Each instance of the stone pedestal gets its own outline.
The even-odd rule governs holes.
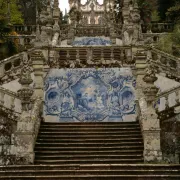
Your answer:
[[[150,68],[147,64],[146,60],[146,56],[141,49],[140,51],[136,53],[136,59],[135,57],[136,62],[137,82],[136,93],[137,99],[138,99],[141,112],[140,113],[140,119],[141,129],[143,137],[144,143],[144,158],[145,162],[158,162],[162,161],[162,155],[160,141],[160,133],[161,131],[160,127],[160,123],[154,107],[153,102],[155,100],[158,89],[154,86],[154,82],[155,82],[157,78],[155,76],[154,72],[149,69],[145,70],[146,67]]]
[[[33,63],[34,75],[35,76],[34,81],[35,86],[34,91],[34,95],[39,97],[43,97],[44,95],[44,89],[43,91],[44,85],[44,59],[45,61],[42,51],[39,50],[38,52],[38,50],[36,51],[31,55],[32,63]]]
[[[25,112],[23,112],[21,116],[21,117],[17,123],[17,130],[15,134],[15,138],[16,158],[16,163],[19,164],[33,164],[34,160],[34,127],[35,121],[31,118],[29,113]]]

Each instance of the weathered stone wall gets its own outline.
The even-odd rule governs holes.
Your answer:
[[[15,160],[15,156],[10,155],[11,153],[11,148],[14,144],[14,135],[16,128],[17,122],[7,118],[7,114],[1,111],[0,114],[0,165],[4,165],[13,164]]]
[[[163,160],[168,163],[180,163],[179,155],[180,153],[180,114],[178,114],[171,118],[166,120],[161,120],[161,145],[163,156]]]

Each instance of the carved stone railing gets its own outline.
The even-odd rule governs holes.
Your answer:
[[[18,94],[2,87],[0,87],[0,105],[1,111],[3,110],[5,112],[9,112],[6,114],[10,113],[10,117],[8,115],[9,119],[11,117],[11,119],[15,116],[21,113],[21,101],[18,95],[16,95]]]
[[[164,117],[162,117],[167,115],[169,118],[172,113],[173,116],[174,112],[174,108],[180,105],[180,86],[176,86],[178,87],[174,87],[168,90],[158,94],[157,97],[156,101],[155,106],[158,112],[161,113],[161,118],[165,118]]]
[[[147,44],[152,43],[154,44],[159,42],[159,41],[162,36],[165,36],[170,33],[143,33],[144,40],[145,44],[147,41]]]
[[[49,62],[50,67],[69,68],[92,67],[126,67],[130,65],[134,66],[134,62],[132,59],[132,48],[128,46],[121,47],[119,46],[97,46],[83,47],[78,46],[74,47],[51,47],[48,49],[56,51],[59,53],[59,58],[58,60]]]
[[[174,79],[176,81],[180,82],[180,58],[178,58],[174,56],[159,50],[154,48],[149,48],[148,52],[147,53],[147,58],[150,62],[154,69],[155,69],[156,73],[165,73],[166,77],[171,78],[169,79]]]
[[[28,49],[33,48],[33,46],[32,42],[35,40],[36,36],[37,35],[19,35],[17,36],[8,36],[8,38],[13,40],[17,42],[18,42],[18,49],[19,51],[23,51],[24,49]]]
[[[143,32],[148,32],[157,33],[172,32],[174,28],[174,24],[172,23],[158,23],[154,22],[153,24],[153,22],[147,25],[142,25],[142,28]]]
[[[94,37],[95,36],[110,36],[110,29],[107,27],[103,26],[99,26],[95,25],[97,26],[82,26],[75,28],[75,36],[81,37],[84,36]]]
[[[5,59],[1,61],[0,62],[0,83],[1,85],[5,83],[7,83],[18,78],[20,74],[21,70],[23,67],[25,62],[23,61],[30,61],[30,57],[29,59],[28,54],[32,52],[33,51],[35,50],[33,49],[28,50],[27,52],[23,52],[13,56]]]
[[[28,35],[35,34],[36,30],[36,25],[14,25],[13,27],[14,31],[18,33],[19,34],[24,35]]]

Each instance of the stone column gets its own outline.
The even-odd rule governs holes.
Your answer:
[[[34,85],[35,83],[34,92],[34,97],[43,97],[44,95],[44,89],[43,91],[44,85],[44,61],[45,61],[42,51],[38,50],[36,51],[35,51],[31,54],[31,58],[33,66],[34,74]]]
[[[33,131],[34,127],[34,122],[32,122],[31,115],[30,111],[31,113],[32,103],[31,98],[33,94],[33,91],[29,86],[33,81],[31,77],[31,70],[28,64],[26,64],[26,66],[22,69],[21,76],[19,81],[22,86],[22,87],[18,92],[19,97],[21,98],[22,106],[22,113],[20,117],[18,118],[17,123],[17,130],[15,133],[15,151],[14,149],[16,156],[16,164],[32,164],[34,161],[34,151],[33,153],[34,145],[33,141],[34,139]]]
[[[161,139],[160,138],[160,130],[161,132],[160,126],[160,122],[156,113],[156,111],[153,103],[156,97],[156,95],[158,92],[158,88],[155,87],[154,82],[158,79],[152,71],[145,75],[143,79],[146,83],[143,89],[143,90],[145,97],[145,102],[146,102],[143,106],[145,107],[144,110],[143,114],[145,115],[143,119],[142,117],[143,128],[144,146],[144,157],[145,161],[150,162],[158,162],[162,160],[162,155],[160,143]]]
[[[136,63],[136,73],[137,79],[136,96],[140,106],[141,114],[140,120],[142,133],[144,142],[144,158],[145,162],[157,162],[162,160],[162,154],[160,144],[160,127],[159,120],[157,116],[156,111],[153,105],[153,101],[155,100],[158,90],[154,85],[154,83],[157,79],[154,72],[153,73],[152,67],[147,65],[149,62],[145,63],[146,57],[146,55],[145,50],[142,49],[138,50],[137,48],[137,53],[135,57]],[[147,71],[145,71],[145,70],[148,66]]]

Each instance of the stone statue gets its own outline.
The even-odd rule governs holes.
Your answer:
[[[130,11],[128,22],[127,24],[124,24],[123,31],[124,45],[137,45],[137,44],[141,38],[141,33],[142,31],[140,23],[141,17],[140,18],[140,13],[138,7],[138,6],[135,2],[134,9]]]

